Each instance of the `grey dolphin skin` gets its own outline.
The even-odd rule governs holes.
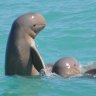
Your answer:
[[[52,72],[53,72],[59,75],[64,76],[72,76],[78,74],[80,74],[79,64],[75,58],[71,57],[64,57],[60,59],[53,65]]]
[[[35,42],[34,40],[37,35],[45,26],[46,25],[44,17],[41,14],[37,13],[27,13],[29,14],[25,14],[19,17],[13,22],[11,30],[9,36],[7,44],[5,59],[5,75],[16,75],[14,74],[28,76],[35,75],[39,75],[41,69],[45,69],[45,66],[43,61],[36,47]]]
[[[65,76],[69,76],[67,77],[76,75],[81,74],[82,74],[82,76],[86,77],[84,76],[89,76],[87,77],[91,76],[92,77],[96,75],[96,67],[92,67],[92,65],[90,66],[87,65],[86,67],[88,67],[88,68],[83,74],[82,71],[79,66],[80,66],[80,65],[76,59],[72,57],[64,57],[62,58],[55,62],[55,63],[52,67],[52,72],[57,74],[63,77]]]
[[[83,74],[86,75],[95,76],[96,74],[96,68],[88,70]]]

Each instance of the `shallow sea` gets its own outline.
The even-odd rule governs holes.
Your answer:
[[[81,65],[85,65],[89,63],[89,62],[96,61],[96,0],[44,0],[15,0],[1,0],[0,3],[0,96],[96,96],[96,78],[85,78],[87,77],[79,78],[63,78],[58,76],[44,77],[24,77],[16,76],[8,77],[4,75],[4,71],[5,55],[6,45],[11,26],[14,20],[19,16],[25,13],[32,12],[38,12],[42,14],[45,18],[47,24],[45,29],[38,35],[36,39],[36,43],[38,47],[38,49],[45,63],[52,63],[56,62],[59,58],[67,56],[72,56],[76,58],[80,63]]]

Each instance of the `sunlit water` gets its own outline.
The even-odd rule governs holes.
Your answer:
[[[59,59],[59,58],[67,56],[72,56],[78,59],[78,60],[82,66],[87,64],[92,61],[96,61],[96,9],[96,0],[44,0],[43,1],[37,0],[4,0],[6,1],[2,0],[0,2],[0,96],[96,96],[96,78],[81,77],[69,78],[63,78],[59,76],[37,77],[24,77],[16,76],[8,77],[4,75],[4,71],[5,53],[7,40],[13,21],[19,16],[25,13],[32,12],[38,12],[40,13],[45,17],[47,25],[45,29],[37,36],[36,41],[37,46],[40,53],[46,64],[49,63],[53,63]]]

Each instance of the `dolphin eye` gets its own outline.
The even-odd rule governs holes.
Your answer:
[[[34,24],[33,27],[36,27],[36,24]]]
[[[74,64],[75,67],[78,65]]]

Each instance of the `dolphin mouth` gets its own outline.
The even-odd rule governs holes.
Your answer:
[[[40,24],[36,25],[38,27],[34,29],[34,37],[33,35],[34,39],[38,33],[47,25],[45,24]]]
[[[37,25],[39,26],[39,28],[43,29],[46,25],[45,23]]]

